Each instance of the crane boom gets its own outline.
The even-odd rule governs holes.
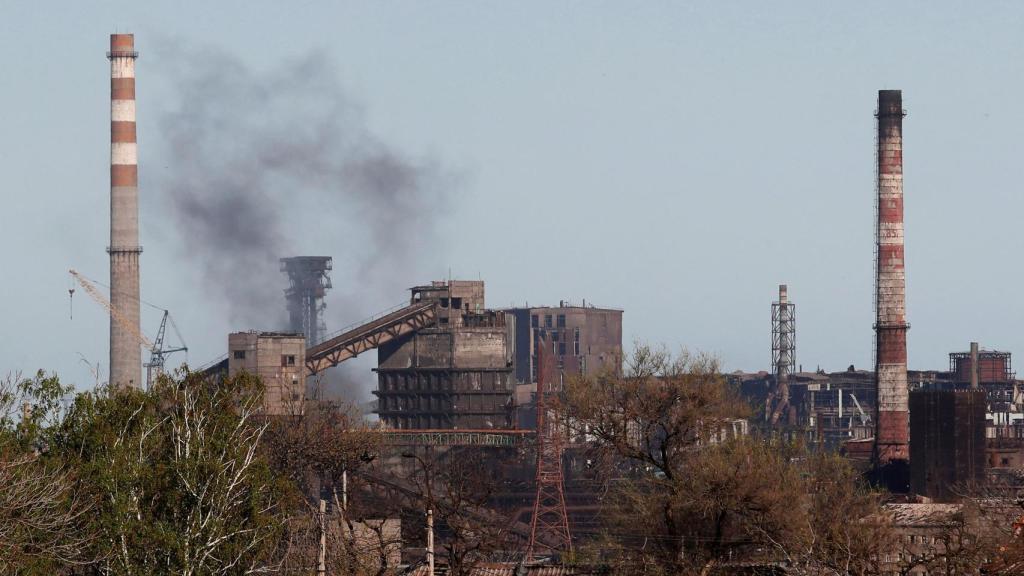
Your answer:
[[[866,415],[865,411],[862,408],[856,396],[851,392],[850,395],[854,402],[862,423],[862,425],[866,426],[870,420],[870,417]]]
[[[173,319],[167,310],[164,310],[160,326],[154,343],[151,347],[151,354],[150,361],[144,365],[147,369],[147,387],[151,387],[155,379],[164,372],[165,361],[165,357],[171,353],[183,351],[187,352],[187,348],[181,338]],[[166,328],[168,320],[170,320],[172,327],[179,338],[182,346],[171,348],[165,348],[164,343]]]
[[[113,319],[124,329],[134,336],[141,344],[151,351],[153,347],[153,343],[130,322],[129,322],[121,315],[92,283],[82,276],[76,270],[72,269],[68,271],[82,287],[95,301],[105,308]]]

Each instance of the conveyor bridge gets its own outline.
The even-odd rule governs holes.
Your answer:
[[[308,375],[314,375],[369,350],[374,349],[385,343],[417,330],[433,325],[436,318],[436,302],[418,302],[389,310],[371,319],[354,326],[346,328],[328,337],[323,341],[308,348],[306,352],[306,366]]]

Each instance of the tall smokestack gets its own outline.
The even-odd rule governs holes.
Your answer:
[[[905,315],[905,279],[904,256],[902,132],[903,112],[901,90],[880,90],[878,94],[877,129],[877,216],[876,239],[876,363],[877,405],[875,457],[880,464],[909,459],[908,398],[906,332],[909,327]]]
[[[133,34],[111,34],[110,39],[110,51],[106,54],[111,64],[111,138],[110,177],[111,221],[109,253],[110,257],[110,297],[113,308],[140,333],[139,257],[141,252],[138,230],[138,184],[135,93],[135,63],[136,57]],[[110,324],[110,384],[116,387],[141,386],[141,349],[138,337],[124,328],[111,317]]]

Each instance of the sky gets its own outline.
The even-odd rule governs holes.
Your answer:
[[[984,348],[1024,352],[1018,333],[1024,317],[1019,216],[1024,210],[1020,137],[1024,132],[1024,5],[1007,2],[785,2],[771,7],[761,2],[5,2],[0,5],[0,49],[5,54],[0,139],[4,287],[0,307],[0,372],[47,370],[83,390],[106,378],[108,319],[80,289],[69,303],[69,267],[107,283],[109,230],[109,33],[132,32],[136,36],[143,300],[143,331],[154,336],[164,307],[176,318],[195,366],[225,354],[228,331],[269,328],[233,311],[229,298],[247,287],[280,295],[279,305],[263,303],[270,325],[283,313],[284,275],[257,265],[236,265],[213,281],[210,264],[231,257],[231,249],[203,250],[178,194],[217,203],[225,173],[243,173],[240,202],[271,202],[278,243],[264,252],[268,260],[302,254],[334,256],[333,291],[328,294],[327,329],[334,330],[405,300],[410,286],[448,277],[485,280],[489,306],[582,302],[624,309],[624,345],[642,342],[717,354],[726,370],[761,370],[770,365],[770,305],[783,282],[796,305],[797,361],[805,369],[870,368],[873,337],[874,108],[878,89],[902,89],[908,114],[904,126],[908,350],[911,369],[943,369],[949,353],[978,340]],[[413,176],[408,195],[392,198],[355,193],[346,162],[335,172],[333,160],[386,157]],[[313,127],[318,169],[299,163],[274,173],[278,146],[289,150],[289,125]],[[349,376],[371,387],[374,353],[349,368]],[[255,223],[228,216],[224,225],[252,233]]]

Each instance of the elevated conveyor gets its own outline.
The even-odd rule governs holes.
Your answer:
[[[387,342],[420,329],[433,325],[436,319],[436,301],[415,303],[391,310],[351,328],[344,329],[306,350],[306,366],[308,375],[313,375],[355,357],[368,350],[374,349]]]

